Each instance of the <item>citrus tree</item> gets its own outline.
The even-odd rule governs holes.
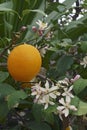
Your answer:
[[[87,130],[87,116],[86,118],[87,110],[87,48],[87,1],[77,0],[66,0],[61,3],[61,1],[43,0],[0,0],[0,105],[0,129],[5,130],[68,130]]]

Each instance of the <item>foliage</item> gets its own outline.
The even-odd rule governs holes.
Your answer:
[[[0,0],[0,104],[1,102],[0,109],[0,129],[7,130],[21,129],[26,130],[62,130],[66,130],[67,126],[71,125],[74,130],[80,130],[79,120],[83,125],[87,120],[87,116],[86,118],[87,110],[87,50],[87,0],[82,1],[74,0],[66,0],[62,3],[58,2],[54,2],[50,0],[21,0],[4,0]],[[10,75],[7,68],[7,57],[10,52],[15,46],[19,45],[24,42],[33,45],[40,51],[43,61],[41,71],[32,81],[26,83],[26,87],[21,86],[25,83],[15,81]],[[83,126],[82,130],[87,130],[87,125]],[[38,88],[36,89],[36,85],[40,88],[39,90],[40,94],[37,94]],[[48,103],[44,101],[49,98]],[[60,106],[64,108],[59,111]],[[34,94],[33,86],[36,90]],[[66,107],[67,99],[68,98],[68,104]],[[68,113],[64,112],[63,110],[70,112]],[[65,93],[67,89],[67,94]]]

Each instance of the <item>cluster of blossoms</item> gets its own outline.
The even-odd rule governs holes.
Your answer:
[[[35,23],[39,26],[37,27],[38,26],[33,26],[32,28],[33,32],[37,33],[40,37],[41,36],[45,33],[43,32],[48,29],[48,23],[46,23],[40,20],[39,20]],[[36,46],[36,48],[38,48],[40,52],[42,57],[44,57],[44,56],[46,53],[49,47],[48,45],[47,45],[43,47],[41,46]],[[46,39],[50,39],[51,37],[51,32],[48,32],[46,37],[48,38]]]
[[[32,26],[32,28],[33,32],[37,33],[39,36],[43,36],[44,32],[50,28],[48,25],[49,24],[40,20],[39,20],[35,23],[39,26],[38,27],[36,26]],[[53,31],[48,31],[45,37],[46,40],[50,40],[53,36]]]
[[[58,113],[61,119],[63,118],[61,118],[63,113],[63,116],[64,114],[66,118],[69,114],[69,111],[72,110],[72,111],[76,111],[78,109],[73,105],[71,103],[71,99],[75,97],[74,96],[72,93],[73,85],[72,85],[74,81],[78,79],[81,76],[77,75],[74,79],[69,80],[68,78],[62,79],[64,80],[59,80],[56,84],[52,83],[50,83],[47,79],[44,86],[43,86],[41,82],[37,83],[33,86],[32,85],[31,92],[32,90],[31,95],[34,96],[35,96],[34,101],[36,103],[44,105],[44,109],[47,109],[49,105],[53,105],[57,104],[56,111],[55,113]]]
[[[38,25],[38,29],[36,26],[33,26],[32,29],[33,31],[38,33],[39,36],[42,36],[44,32],[47,28],[48,27],[48,23],[43,22],[40,20],[39,20],[35,23]]]

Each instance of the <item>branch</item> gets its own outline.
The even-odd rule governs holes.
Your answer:
[[[4,49],[0,54],[0,57],[2,57],[7,50],[11,47],[13,43],[10,44],[10,45],[5,48]]]
[[[2,57],[7,50],[13,46],[11,45],[15,45],[17,41],[20,37],[20,33],[18,32],[14,34],[10,44],[6,47],[4,49],[0,54],[0,57]]]
[[[39,73],[37,76],[38,77],[43,79],[44,80],[48,80],[51,84],[52,82],[50,79],[43,75]]]

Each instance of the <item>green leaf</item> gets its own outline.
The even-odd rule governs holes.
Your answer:
[[[6,78],[7,80],[7,78],[9,75],[9,73],[7,72],[0,71],[0,83],[3,82]]]
[[[73,21],[67,26],[66,31],[71,30],[78,27],[79,24],[80,26],[83,25],[83,22],[81,21]]]
[[[87,103],[82,101],[77,97],[76,96],[72,99],[71,104],[72,104],[76,106],[77,110],[78,111],[73,111],[72,114],[80,116],[83,115],[87,114]]]
[[[44,120],[45,121],[51,124],[54,124],[54,118],[53,113],[50,113],[44,112],[43,116]]]
[[[56,109],[58,105],[56,104],[52,106],[50,106],[45,110],[43,110],[43,114],[44,120],[51,124],[54,124],[54,117],[53,113],[56,112]]]
[[[12,8],[12,2],[10,1],[6,1],[8,2],[1,3],[0,6],[0,11],[12,11],[11,6]]]
[[[49,106],[45,111],[45,112],[50,114],[51,113],[55,112],[58,105],[56,104],[52,106]]]
[[[87,19],[87,14],[84,14],[84,17],[80,18],[78,21],[78,22],[82,22],[83,24],[82,25],[78,25],[77,27],[71,29],[71,28],[67,31],[65,31],[65,34],[70,38],[73,40],[77,39],[78,37],[86,33],[87,33],[87,26],[86,28],[87,22],[86,23]],[[71,22],[67,27],[68,29],[68,26],[72,25],[71,24]],[[62,36],[61,38],[63,38]],[[85,25],[85,26],[84,27],[84,25]],[[66,28],[66,30],[67,30],[67,29]]]
[[[7,12],[16,13],[14,14],[18,15],[19,18],[21,18],[18,13],[14,10],[12,8],[13,5],[11,1],[6,2],[2,3],[0,5],[0,11],[3,12]]]
[[[38,104],[33,104],[33,105],[32,109],[33,115],[36,121],[40,122],[42,119],[43,111],[42,110],[42,106]]]
[[[0,108],[0,122],[3,122],[6,118],[7,115],[9,111],[8,109],[7,102],[6,102],[2,100],[0,100],[0,105],[1,103]]]
[[[54,2],[50,2],[48,5],[46,12],[49,13],[52,11],[56,11],[60,12],[64,11],[65,7],[62,3],[56,2],[52,3]]]
[[[54,115],[54,121],[53,130],[62,130],[61,121],[58,115]]]
[[[43,11],[38,9],[33,10],[25,9],[27,10],[23,10],[22,15],[23,13],[23,17],[27,14],[31,12],[34,12],[39,13],[46,17],[47,16]]]
[[[85,41],[81,43],[81,47],[82,51],[87,53],[87,42]]]
[[[16,91],[9,95],[7,98],[8,106],[10,110],[12,107],[14,107],[19,104],[20,100],[23,99],[27,98],[28,95],[23,91],[21,90],[17,91]]]
[[[81,102],[80,100],[78,109],[77,114],[79,115],[83,115],[87,114],[87,103],[82,101]]]
[[[77,108],[78,108],[80,100],[77,96],[73,96],[75,97],[71,99],[71,104],[75,106]]]
[[[70,69],[70,68],[73,63],[73,58],[70,56],[65,55],[65,56],[60,57],[60,58],[57,63],[57,68],[56,68],[58,73],[60,76],[64,75],[67,70]]]
[[[75,0],[65,0],[63,3],[66,7],[68,10],[74,3],[75,2],[77,1]]]
[[[4,83],[0,83],[0,97],[3,97],[7,96],[16,91],[11,85]]]
[[[75,93],[76,95],[77,93],[77,95],[87,87],[87,79],[83,79],[82,78],[78,79],[78,80],[74,82],[74,86],[73,89]]]
[[[54,120],[52,112],[53,112],[52,108],[51,110],[44,110],[42,105],[38,104],[33,104],[33,108],[32,109],[33,115],[35,119],[37,122],[41,122],[43,119],[49,123],[53,124]],[[49,108],[48,107],[48,109],[49,109]],[[50,112],[49,113],[49,111],[50,111]]]
[[[45,123],[40,123],[42,122],[39,123],[35,122],[31,122],[29,125],[30,129],[33,130],[52,130],[50,126],[49,125]]]

